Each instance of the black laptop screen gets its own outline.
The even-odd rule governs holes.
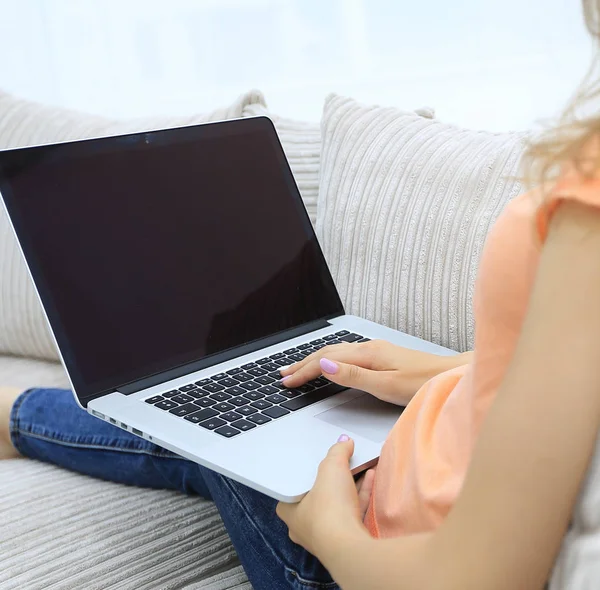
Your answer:
[[[253,119],[4,152],[0,154],[0,188],[79,397],[89,396],[305,324],[344,312],[271,123],[266,118]]]

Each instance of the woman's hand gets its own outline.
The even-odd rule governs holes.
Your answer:
[[[469,362],[471,353],[454,356],[442,356],[401,347],[382,340],[374,340],[362,343],[349,343],[327,346],[303,360],[281,371],[283,382],[289,388],[297,387],[323,374],[328,379],[338,384],[363,390],[384,401],[400,405],[406,405],[422,385],[437,374]]]
[[[356,484],[349,467],[349,461],[354,451],[354,442],[343,434],[338,443],[332,446],[326,457],[320,464],[316,481],[311,491],[297,504],[280,503],[277,507],[277,514],[288,526],[290,539],[323,560],[328,551],[336,547],[336,540],[341,539],[347,540],[353,536],[363,537],[368,534],[363,522],[370,498],[374,479],[374,470],[369,470]]]

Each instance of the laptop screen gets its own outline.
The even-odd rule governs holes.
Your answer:
[[[0,152],[0,188],[79,398],[88,398],[143,378],[318,320],[345,313],[271,122],[263,117],[168,130]]]

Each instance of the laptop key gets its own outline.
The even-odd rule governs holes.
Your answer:
[[[273,360],[277,360],[281,359],[285,356],[283,352],[282,354],[281,352],[270,356],[269,358]]]
[[[281,358],[274,360],[274,363],[278,365],[280,367],[286,366],[290,364],[291,364],[285,357],[283,358]]]
[[[279,393],[289,399],[290,399],[301,396],[303,394],[296,389],[293,389],[283,388]]]
[[[238,381],[245,382],[253,380],[253,376],[246,373],[242,373],[235,376]]]
[[[249,400],[256,401],[265,397],[265,395],[257,391],[254,391],[243,394],[245,395],[243,396]]]
[[[270,385],[266,385],[266,386],[259,388],[258,391],[267,395],[271,395],[276,393],[280,390],[277,389],[279,388],[273,387]]]
[[[268,358],[263,358],[258,360],[255,362],[259,365],[263,365],[269,362],[271,360]]]
[[[274,378],[267,375],[262,376],[254,378],[256,379],[254,380],[262,385],[268,385],[278,380]]]
[[[198,407],[193,403],[189,403],[175,408],[170,410],[170,414],[171,413],[177,416],[182,417],[187,415],[198,411]]]
[[[249,416],[259,411],[257,409],[250,406],[243,406],[245,407],[240,407],[236,408],[236,412],[241,414],[244,416]]]
[[[218,414],[218,412],[209,408],[207,408],[202,410],[196,411],[194,415],[198,417],[200,422],[216,417]]]
[[[289,355],[297,352],[299,350],[296,348],[291,348],[283,351],[285,355]]]
[[[247,370],[252,368],[256,368],[258,366],[256,363],[252,362],[244,365],[242,365],[242,369]]]
[[[195,424],[198,424],[207,418],[201,416],[202,412],[200,411],[201,412],[197,412],[184,416],[184,419]]]
[[[359,343],[371,341],[371,339],[369,338],[364,337],[359,340],[356,342],[360,342]]]
[[[178,394],[180,395],[173,396],[170,400],[178,404],[183,404],[191,402],[194,398],[188,395],[184,394]]]
[[[261,386],[257,383],[253,381],[248,381],[250,382],[242,383],[241,385],[245,390],[249,391],[257,389]]]
[[[243,394],[246,390],[243,388],[239,386],[234,386],[225,390],[225,393],[234,396],[238,396]]]
[[[232,422],[238,420],[242,418],[242,415],[234,411],[230,411],[219,415],[219,418],[227,421],[228,422]]]
[[[234,427],[243,432],[246,431],[251,430],[251,429],[256,427],[256,424],[253,423],[243,419],[242,419],[232,423],[231,424],[230,426]]]
[[[363,337],[357,334],[351,333],[342,337],[339,339],[345,342],[355,342],[361,339]]]
[[[210,383],[204,386],[201,388],[210,393],[216,393],[225,389],[223,386],[216,383]]]
[[[335,336],[339,337],[344,336],[349,334],[349,331],[345,330],[341,330],[343,331],[336,332],[335,335]]]
[[[206,397],[192,402],[196,405],[203,408],[209,407],[215,405],[217,402],[209,397]]]
[[[322,377],[319,377],[309,382],[309,384],[316,388],[322,387],[327,385],[331,382],[326,379]]]
[[[282,390],[286,389],[286,387],[281,381],[277,381],[273,383],[272,382],[271,386],[277,388],[278,390]]]
[[[202,387],[202,386],[207,385],[211,383],[211,379],[210,378],[206,378],[199,381],[195,382],[195,384]]]
[[[287,357],[295,362],[299,362],[303,360],[304,360],[305,357],[306,356],[300,353],[295,353],[290,355]]]
[[[161,395],[156,395],[158,396],[154,396],[145,400],[144,401],[149,404],[154,404],[164,399]]]
[[[269,396],[265,398],[265,400],[274,404],[278,404],[286,401],[288,399],[285,397],[277,393]]]
[[[290,411],[283,408],[279,406],[275,406],[270,408],[263,411],[263,414],[275,419],[281,417],[290,413]]]
[[[305,343],[300,345],[297,347],[299,350],[305,350],[311,348],[311,344],[309,343]]]
[[[240,434],[240,431],[230,426],[224,426],[216,429],[215,432],[227,438],[230,438],[239,434]]]
[[[196,389],[199,387],[195,384],[193,383],[191,384],[185,385],[179,388],[179,391],[181,392],[185,392]]]
[[[309,393],[309,392],[314,390],[315,388],[311,385],[307,383],[303,385],[296,388],[301,393]]]
[[[240,367],[236,367],[236,368],[226,371],[227,374],[232,376],[242,372],[244,370]]]
[[[272,362],[270,362],[261,366],[265,369],[271,372],[275,371],[279,371],[280,366]]]
[[[227,377],[227,378],[220,380],[218,383],[223,386],[227,387],[231,387],[235,386],[239,384],[239,382],[236,378]]]
[[[251,406],[256,408],[259,410],[268,409],[266,408],[272,407],[273,404],[270,403],[264,400],[259,400],[255,401],[250,404]]]
[[[159,402],[153,406],[163,410],[170,410],[177,407],[179,405],[178,404],[169,400],[166,400]]]
[[[339,385],[333,383],[326,387],[322,388],[289,400],[280,406],[289,410],[294,411],[301,409],[310,405],[328,398],[344,390],[345,388]]]
[[[228,394],[223,392],[218,392],[220,393],[212,394],[210,395],[211,399],[212,399],[218,402],[224,402],[230,399],[232,396]]]
[[[214,409],[220,412],[227,412],[234,409],[236,407],[226,402],[222,402],[217,404],[210,409]]]
[[[227,423],[219,418],[216,417],[199,423],[199,426],[210,430],[214,430],[215,429],[226,425]]]
[[[223,373],[218,373],[220,374],[213,375],[212,378],[214,380],[219,381],[228,377],[227,374]]]
[[[282,377],[281,372],[281,368],[280,370],[274,371],[268,374],[267,376],[275,380],[280,380]]]
[[[203,390],[198,389],[196,390],[190,391],[185,394],[195,399],[195,400],[203,398],[209,395],[209,393]]]
[[[248,399],[247,399],[243,397],[239,396],[228,400],[228,404],[229,403],[237,407],[245,405],[248,403]]]
[[[271,421],[271,418],[260,413],[256,413],[248,417],[248,420],[254,422],[255,424],[262,425],[267,423]]]
[[[171,390],[161,394],[163,397],[170,398],[176,395],[179,395],[181,391],[177,390]]]
[[[317,346],[321,346],[325,343],[324,339],[318,339],[311,341],[310,344],[315,347]]]
[[[258,367],[255,368],[247,369],[247,373],[256,377],[265,375],[269,372],[268,371],[262,368]]]
[[[337,339],[337,338],[335,334],[329,334],[324,336],[323,335],[323,340],[326,342]]]

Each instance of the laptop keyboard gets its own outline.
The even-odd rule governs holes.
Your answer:
[[[343,330],[260,359],[146,399],[146,403],[227,438],[233,437],[330,397],[345,388],[320,377],[294,389],[286,388],[281,382],[280,368],[298,362],[327,345],[348,342],[364,342],[370,340],[361,335]]]

